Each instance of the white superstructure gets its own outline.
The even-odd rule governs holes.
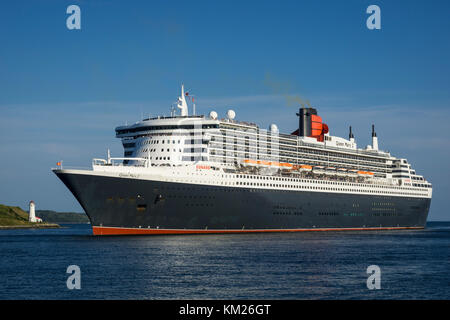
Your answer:
[[[189,116],[183,86],[177,103],[181,114],[177,116],[148,118],[131,125],[116,127],[116,136],[122,140],[125,156],[121,158],[95,159],[93,167],[95,174],[136,177],[140,179],[158,179],[165,181],[251,188],[301,190],[320,192],[329,192],[431,198],[432,191],[431,184],[413,170],[406,159],[398,159],[387,152],[379,150],[377,134],[372,127],[372,145],[362,149],[358,148],[351,130],[348,139],[330,135],[326,126],[326,133],[319,137],[280,133],[278,127],[273,123],[268,130],[259,128],[256,124],[235,120],[236,113],[232,110],[227,111],[226,118],[220,119],[215,111],[210,112],[209,116]]]

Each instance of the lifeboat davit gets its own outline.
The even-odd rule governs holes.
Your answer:
[[[254,166],[258,165],[258,161],[250,159],[243,159],[242,161],[242,165],[246,167],[250,166]]]
[[[309,165],[300,165],[298,169],[301,172],[309,172],[313,170],[313,167]]]
[[[349,176],[354,177],[358,176],[358,170],[350,169],[352,170],[348,170],[348,172]]]
[[[324,167],[322,166],[314,166],[313,168],[313,172],[316,173],[321,174],[319,173],[324,173]]]

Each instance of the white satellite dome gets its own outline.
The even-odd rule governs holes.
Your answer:
[[[276,124],[271,124],[270,127],[270,131],[276,133],[280,132],[279,131],[279,130]]]
[[[235,117],[236,116],[235,111],[230,109],[230,110],[227,111],[227,117],[228,119],[233,120]]]
[[[211,119],[216,120],[218,116],[217,112],[213,111],[212,110],[209,114],[209,116]]]

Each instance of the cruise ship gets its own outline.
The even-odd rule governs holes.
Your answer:
[[[432,184],[412,168],[406,158],[398,158],[385,151],[380,150],[374,126],[372,126],[372,144],[364,148],[358,148],[350,126],[348,139],[331,135],[328,128],[315,108],[299,106],[299,126],[291,133],[281,133],[274,123],[266,130],[251,122],[236,120],[236,113],[230,109],[221,120],[215,111],[202,115],[189,114],[189,105],[195,110],[194,101],[183,87],[170,117],[161,116],[142,120],[130,125],[120,126],[115,129],[116,137],[122,140],[124,151],[123,157],[111,157],[109,150],[106,159],[93,159],[92,168],[84,169],[63,168],[60,163],[53,171],[74,195],[90,219],[94,235],[159,234],[185,234],[369,230],[421,229],[425,227],[432,196]]]

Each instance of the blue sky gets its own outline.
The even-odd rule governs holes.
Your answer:
[[[295,99],[307,100],[318,109],[333,135],[347,136],[348,125],[352,125],[359,146],[370,144],[370,125],[375,122],[381,148],[408,159],[415,169],[433,183],[434,191],[430,216],[431,220],[450,220],[446,202],[450,189],[450,171],[447,163],[450,158],[449,126],[450,114],[450,1],[275,1],[55,1],[2,1],[0,9],[0,203],[25,207],[30,199],[35,200],[39,209],[69,210],[82,211],[75,199],[50,171],[58,159],[71,166],[89,167],[91,158],[105,155],[107,147],[116,155],[122,155],[121,145],[114,135],[115,126],[140,120],[141,115],[170,114],[170,104],[177,98],[181,82],[197,96],[197,111],[205,114],[213,109],[223,115],[230,106],[236,111],[238,119],[253,121],[264,127],[275,122],[283,132],[292,132],[297,126]],[[376,3],[381,9],[381,30],[369,30],[366,26],[366,7]],[[73,3],[81,7],[81,30],[68,30],[66,8]]]

